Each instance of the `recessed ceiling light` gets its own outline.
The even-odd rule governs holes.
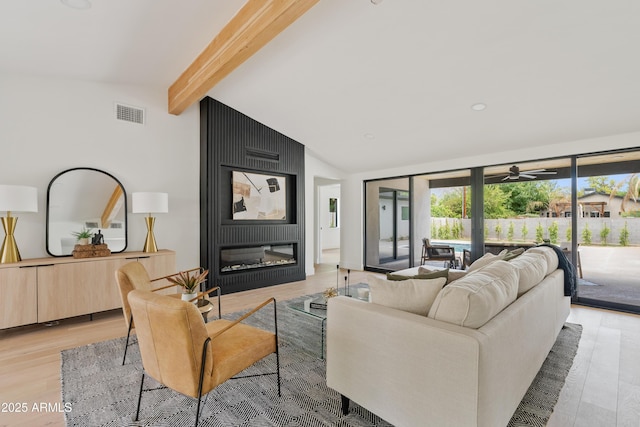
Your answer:
[[[91,8],[92,4],[91,4],[90,0],[60,0],[62,4],[63,4],[74,9],[83,10],[85,10]]]
[[[471,106],[471,109],[475,111],[480,111],[485,110],[487,106],[483,103],[476,103]]]
[[[365,133],[364,136],[365,139],[371,140],[375,139],[375,135],[371,133]]]

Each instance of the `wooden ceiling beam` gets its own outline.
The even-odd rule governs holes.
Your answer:
[[[219,82],[318,2],[320,0],[249,0],[194,61],[170,87],[168,91],[168,110],[170,114],[179,115],[190,106],[201,99]]]
[[[120,185],[116,185],[114,190],[111,196],[106,205],[101,218],[101,228],[104,229],[109,228],[110,224],[117,214],[124,203],[124,193],[122,188]]]

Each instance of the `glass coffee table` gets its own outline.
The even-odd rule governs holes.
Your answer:
[[[307,316],[320,322],[321,328],[321,343],[320,358],[324,360],[325,352],[325,333],[327,314],[325,299],[322,297],[318,297],[314,298],[309,298],[301,302],[293,302],[286,304],[287,308],[296,313]],[[359,294],[354,288],[354,293],[351,297],[365,301],[368,300],[368,294]]]
[[[324,360],[325,348],[325,329],[327,316],[327,312],[326,308],[322,309],[318,308],[312,308],[306,305],[305,307],[306,301],[302,302],[293,302],[286,305],[289,309],[299,314],[308,316],[321,322],[321,349],[320,358]],[[316,298],[314,299],[309,299],[315,304],[324,304],[324,298]]]

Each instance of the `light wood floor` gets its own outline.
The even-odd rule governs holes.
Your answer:
[[[633,426],[640,427],[640,316],[573,306],[569,321],[582,324],[584,329],[577,356],[551,420],[548,426]],[[56,411],[61,405],[60,368],[60,350],[127,335],[121,310],[95,314],[92,322],[87,316],[64,320],[55,326],[36,325],[0,331],[0,426],[64,426],[64,414]],[[223,313],[228,313],[252,307],[272,295],[280,300],[318,292],[336,284],[337,275],[342,286],[346,271],[336,275],[335,263],[329,263],[316,269],[316,274],[303,281],[222,296]],[[350,283],[364,282],[370,273],[353,271],[350,276]],[[4,412],[15,409],[12,404],[26,404],[28,410],[24,413]],[[38,406],[42,403],[49,406],[46,410],[34,411],[34,404]]]

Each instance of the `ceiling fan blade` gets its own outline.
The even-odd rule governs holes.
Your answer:
[[[537,175],[542,175],[549,174],[549,175],[553,174],[557,174],[557,172],[555,171],[540,171],[535,173]]]
[[[537,177],[534,175],[532,175],[524,173],[520,173],[520,175],[519,176],[523,178],[534,179]]]
[[[521,171],[521,173],[534,174],[541,172],[543,172],[547,170],[545,169],[534,169],[536,170],[531,170]]]
[[[509,180],[510,179],[514,179],[514,177],[510,175],[505,176],[502,180],[503,181]]]

